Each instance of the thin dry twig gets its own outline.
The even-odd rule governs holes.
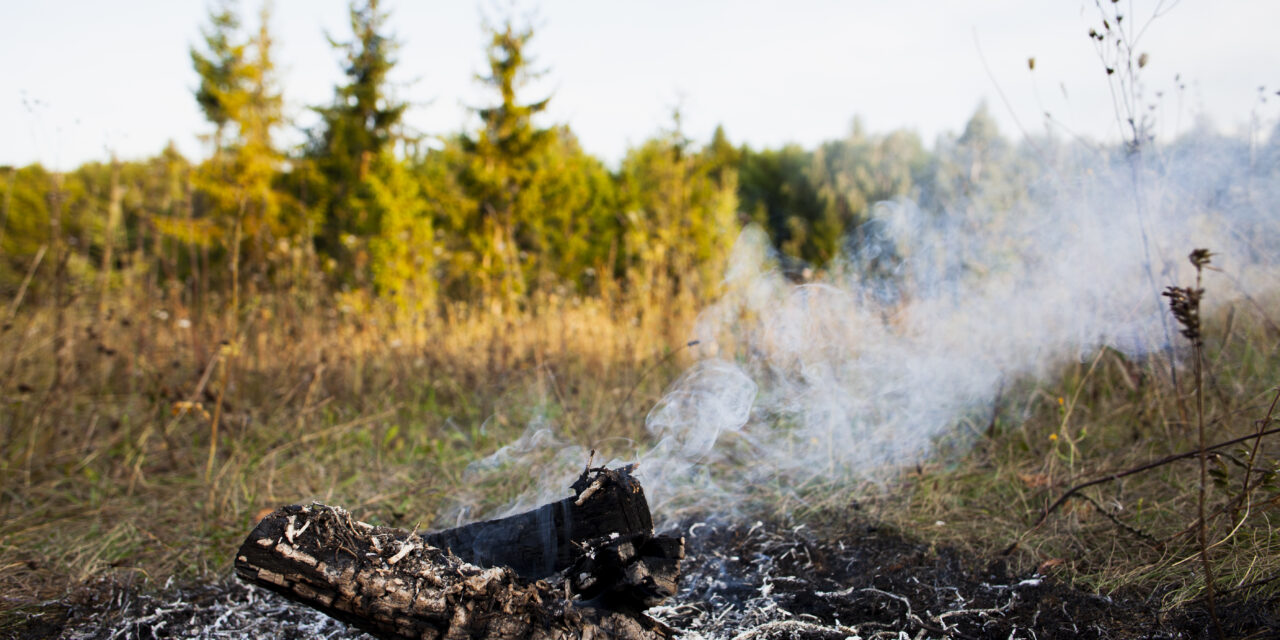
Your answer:
[[[1033,526],[1033,530],[1043,524],[1052,513],[1075,494],[1084,489],[1146,471],[1178,461],[1198,456],[1201,451],[1197,449],[1164,457],[1144,464],[1100,477],[1074,486],[1069,489],[1043,511],[1040,517]],[[1210,451],[1270,435],[1280,433],[1280,428],[1274,428],[1206,446],[1206,450]]]

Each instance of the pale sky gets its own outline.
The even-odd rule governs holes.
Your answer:
[[[536,31],[529,52],[547,75],[524,94],[527,101],[553,96],[544,124],[568,123],[588,150],[613,164],[632,146],[669,125],[672,107],[682,105],[686,134],[702,142],[722,123],[732,141],[760,148],[794,142],[809,147],[846,133],[855,115],[873,132],[913,128],[929,146],[940,133],[958,131],[984,98],[1006,134],[1043,133],[1046,111],[1073,133],[1104,142],[1120,139],[1105,74],[1087,32],[1100,22],[1093,0],[801,0],[791,2],[664,0],[549,0],[518,3],[516,15],[534,14]],[[209,130],[191,94],[197,82],[188,54],[208,16],[204,0],[62,1],[0,0],[0,56],[5,68],[0,108],[0,165],[39,162],[62,170],[115,153],[126,160],[154,155],[171,139],[188,158],[207,155],[198,135]],[[1153,21],[1138,44],[1150,60],[1143,72],[1150,101],[1163,90],[1157,111],[1158,133],[1167,138],[1188,128],[1200,113],[1225,132],[1240,133],[1256,122],[1268,130],[1280,112],[1280,0],[1166,0],[1167,13]],[[448,134],[476,124],[467,108],[492,101],[472,78],[484,68],[481,10],[498,17],[509,3],[388,0],[394,33],[401,42],[397,95],[414,103],[406,118],[411,127],[428,134]],[[345,0],[276,0],[271,24],[289,113],[302,123],[312,122],[305,105],[328,103],[340,74],[337,58],[322,33],[348,37]],[[1137,21],[1150,17],[1157,0],[1120,0]],[[259,0],[240,0],[247,26],[255,28]],[[1181,74],[1186,90],[1175,91],[1174,74]],[[289,132],[283,141],[296,144],[299,134]]]

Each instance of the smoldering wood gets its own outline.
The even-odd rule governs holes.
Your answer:
[[[642,488],[626,468],[608,471],[585,472],[571,486],[576,496],[510,517],[479,522],[422,536],[433,546],[447,548],[464,560],[482,567],[507,566],[526,578],[543,578],[559,572],[570,566],[580,552],[578,547],[581,543],[615,533],[619,535],[653,531],[651,516]]]
[[[342,508],[317,504],[283,507],[261,521],[241,546],[235,562],[239,578],[267,588],[383,638],[573,638],[593,636],[645,639],[670,637],[670,631],[639,612],[674,594],[683,552],[683,538],[653,535],[650,513],[638,483],[624,470],[594,469],[574,483],[575,497],[520,515],[428,535],[358,522]],[[460,544],[467,558],[446,543]],[[508,549],[489,548],[486,544],[511,545]],[[532,560],[516,557],[521,553],[532,554]],[[551,525],[550,534],[537,527]],[[524,575],[511,564],[530,571]]]

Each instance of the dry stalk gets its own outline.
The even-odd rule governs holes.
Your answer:
[[[1250,480],[1254,472],[1255,461],[1260,448],[1261,438],[1259,437],[1253,443],[1245,468],[1244,478],[1242,482],[1241,494],[1246,506],[1246,516],[1251,503],[1248,498],[1251,489]],[[1280,397],[1280,387],[1278,387],[1265,417],[1256,423],[1257,433],[1261,435],[1272,422],[1274,412]]]
[[[1069,499],[1084,489],[1154,469],[1178,461],[1199,456],[1200,448],[1194,450],[1168,456],[1134,467],[1108,474],[1074,486],[1069,489],[1043,511],[1040,517],[1033,526],[1033,530],[1043,524],[1048,517]],[[1266,436],[1280,434],[1280,428],[1275,428],[1221,442],[1208,445],[1205,449],[1209,451],[1231,446]]]
[[[219,425],[223,414],[224,398],[231,380],[231,370],[240,341],[239,328],[239,274],[240,248],[245,202],[242,198],[234,230],[231,265],[232,278],[231,331],[231,341],[222,346],[226,357],[222,358],[221,384],[217,395],[213,417],[210,423],[210,442],[205,471],[206,484],[210,482],[216,457]],[[214,491],[211,485],[210,492]]]
[[[32,280],[48,248],[48,244],[42,244],[38,249],[30,267],[25,275],[17,293],[9,308],[8,321],[12,322],[16,317],[17,312],[24,298]]]
[[[1197,503],[1198,521],[1197,535],[1206,592],[1206,603],[1218,638],[1224,637],[1220,621],[1216,612],[1212,565],[1209,557],[1208,524],[1205,515],[1205,506],[1208,482],[1208,449],[1206,445],[1204,417],[1203,346],[1200,318],[1200,302],[1205,290],[1201,287],[1203,268],[1210,263],[1212,254],[1206,249],[1198,248],[1189,253],[1189,260],[1196,270],[1196,283],[1194,287],[1168,287],[1163,295],[1169,298],[1170,309],[1178,323],[1183,327],[1182,334],[1191,343],[1193,350],[1193,377],[1196,395],[1198,458],[1200,472]]]

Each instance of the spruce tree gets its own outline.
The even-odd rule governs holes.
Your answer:
[[[395,143],[403,136],[399,126],[408,104],[393,99],[389,90],[389,74],[396,64],[395,54],[399,45],[387,31],[388,13],[380,7],[378,0],[367,0],[361,4],[351,3],[348,14],[353,40],[339,41],[330,37],[330,44],[341,53],[346,84],[336,88],[333,102],[328,106],[314,108],[322,122],[311,132],[306,151],[307,159],[314,164],[320,182],[309,190],[319,196],[317,204],[323,218],[319,248],[336,261],[337,276],[344,282],[367,283],[368,239],[381,233],[381,210],[377,203],[372,172],[384,161],[383,154],[394,154]]]
[[[620,197],[625,215],[623,238],[628,283],[661,303],[675,296],[693,300],[710,298],[716,294],[725,258],[739,230],[737,215],[737,173],[725,168],[721,158],[723,145],[694,150],[681,129],[678,111],[672,129],[629,151],[622,163]]]
[[[239,71],[245,60],[245,44],[236,42],[239,37],[240,23],[234,0],[222,0],[209,10],[210,25],[201,31],[205,52],[193,47],[189,51],[193,65],[200,78],[200,84],[196,91],[196,100],[207,118],[215,127],[213,138],[215,153],[219,153],[222,149],[225,130],[231,119],[230,107],[227,103],[227,95],[238,90],[241,79]]]
[[[478,79],[499,94],[499,103],[476,110],[483,124],[477,133],[462,137],[462,148],[471,160],[463,171],[462,182],[476,204],[471,233],[472,249],[479,257],[482,294],[487,304],[501,307],[512,303],[527,291],[526,275],[520,257],[521,236],[537,225],[542,212],[536,202],[530,207],[522,206],[522,194],[528,195],[537,178],[537,159],[553,141],[552,131],[534,126],[533,117],[546,109],[550,98],[521,105],[516,95],[535,75],[530,70],[525,48],[533,33],[529,27],[519,31],[508,21],[502,27],[491,29],[487,54],[489,74]]]

